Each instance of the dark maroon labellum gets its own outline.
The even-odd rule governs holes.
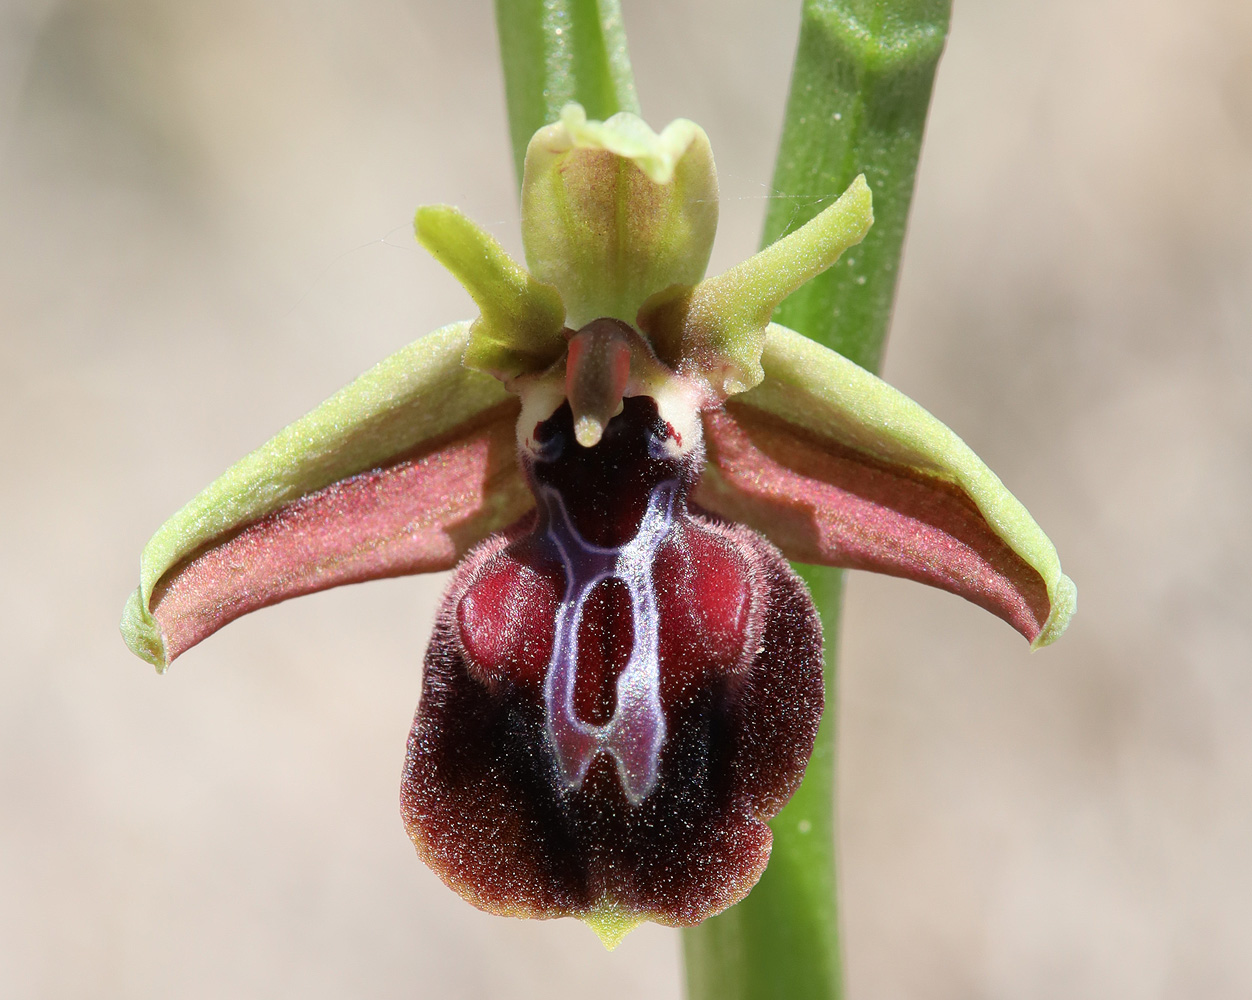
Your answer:
[[[806,590],[773,546],[749,530],[690,511],[686,498],[703,458],[699,448],[683,450],[651,397],[629,397],[592,448],[577,444],[568,402],[535,429],[538,454],[523,458],[538,507],[527,523],[482,544],[461,565],[448,588],[426,659],[422,696],[409,743],[402,797],[406,824],[422,858],[452,887],[485,910],[520,916],[573,916],[625,926],[646,918],[673,925],[692,925],[741,899],[763,872],[772,839],[764,820],[775,814],[798,785],[812,748],[823,701],[820,624]]]

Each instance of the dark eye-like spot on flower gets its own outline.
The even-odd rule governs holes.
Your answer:
[[[545,462],[555,462],[563,455],[567,442],[572,439],[572,435],[566,433],[560,425],[550,420],[537,423],[531,435],[535,445],[535,460]]]

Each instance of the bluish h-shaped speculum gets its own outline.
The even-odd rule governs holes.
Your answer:
[[[537,493],[548,514],[546,533],[559,552],[565,571],[565,594],[556,618],[553,649],[544,687],[548,733],[562,778],[568,788],[579,789],[596,754],[604,751],[614,758],[622,787],[630,803],[638,805],[655,788],[666,727],[660,699],[658,612],[652,570],[655,553],[672,527],[674,500],[680,484],[673,479],[654,486],[636,536],[621,547],[600,547],[587,542],[574,528],[559,492],[542,486]],[[578,656],[578,633],[586,601],[597,584],[612,577],[621,581],[629,591],[633,639],[630,657],[617,679],[615,712],[607,723],[598,726],[577,718],[574,703]]]

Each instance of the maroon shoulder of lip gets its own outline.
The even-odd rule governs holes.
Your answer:
[[[421,700],[408,745],[402,800],[406,825],[422,859],[449,885],[482,909],[515,916],[585,916],[609,909],[672,925],[693,925],[743,898],[763,872],[772,843],[766,820],[778,811],[798,785],[811,752],[823,705],[820,624],[807,591],[775,548],[749,529],[691,512],[684,497],[702,455],[674,461],[654,445],[670,432],[651,398],[632,396],[592,449],[576,445],[567,404],[540,428],[541,458],[528,470],[533,487],[558,491],[576,531],[599,546],[624,545],[641,523],[651,490],[666,479],[680,482],[669,530],[654,552],[652,571],[659,623],[660,697],[666,723],[657,783],[640,802],[629,802],[611,756],[600,752],[577,788],[563,783],[546,728],[544,684],[553,648],[554,622],[565,589],[562,564],[543,529],[542,507],[528,522],[479,546],[462,564],[448,588],[426,659]],[[601,726],[614,714],[615,684],[635,642],[627,589],[611,577],[596,585],[582,611],[576,669],[575,710],[582,722]]]

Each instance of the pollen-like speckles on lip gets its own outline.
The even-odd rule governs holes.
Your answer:
[[[406,824],[421,856],[443,880],[481,908],[519,916],[578,916],[597,926],[611,913],[615,927],[640,919],[690,926],[743,898],[765,867],[772,839],[766,822],[795,790],[809,756],[822,707],[820,626],[805,589],[773,547],[749,530],[691,514],[683,504],[656,555],[652,568],[660,626],[660,691],[666,726],[657,782],[639,802],[630,802],[612,756],[598,752],[577,788],[563,782],[535,672],[551,645],[553,595],[563,589],[559,561],[544,540],[542,507],[532,523],[486,543],[468,559],[452,580],[426,660],[422,698],[409,742],[402,797]],[[686,471],[656,459],[641,442],[665,429],[649,399],[634,399],[605,439],[618,450],[598,453],[607,487],[591,490],[586,500],[618,520],[603,527],[603,541],[621,543],[630,517],[640,516],[631,490],[648,491],[658,475],[688,481]],[[574,700],[585,722],[599,724],[613,712],[612,672],[623,669],[629,614],[613,584],[587,604],[589,656]],[[573,445],[566,454],[582,457],[569,477],[556,462],[536,474],[563,486],[566,502],[578,509],[586,460],[598,451]],[[554,433],[573,434],[567,407],[555,417]],[[622,504],[604,507],[615,488]],[[577,510],[586,525],[593,521],[587,509]]]

